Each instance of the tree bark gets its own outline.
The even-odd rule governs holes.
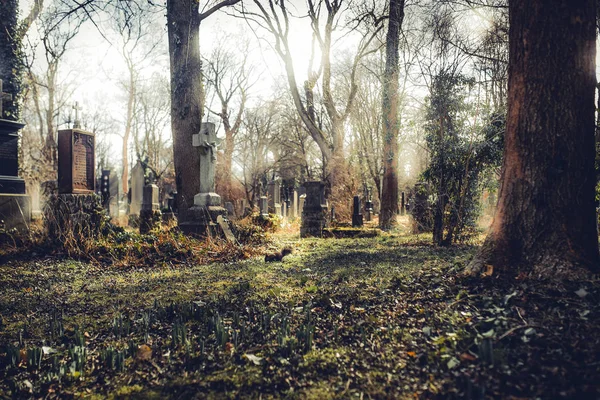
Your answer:
[[[495,272],[524,273],[540,277],[570,277],[600,269],[594,198],[594,102],[596,41],[595,26],[595,0],[557,0],[550,3],[541,0],[523,1],[509,0],[510,36],[508,115],[501,188],[496,216],[486,241],[465,272],[476,274],[492,267]]]
[[[397,224],[396,217],[399,211],[398,202],[398,146],[399,124],[399,44],[400,32],[404,16],[404,0],[390,0],[390,10],[389,23],[386,41],[386,63],[383,84],[383,103],[382,107],[384,143],[383,156],[383,177],[381,199],[381,208],[379,224],[381,229],[388,230]]]
[[[3,107],[4,115],[0,115],[0,118],[18,121],[20,114],[18,96],[20,94],[21,78],[21,72],[22,68],[18,58],[20,51],[20,39],[17,35],[18,0],[0,0],[0,77],[3,81],[3,91],[12,95],[12,101],[3,101]]]
[[[199,36],[200,19],[199,10],[199,2],[194,0],[167,0],[167,16],[171,79],[171,123],[173,143],[175,175],[178,195],[176,199],[179,210],[186,210],[193,205],[194,196],[199,192],[200,184],[199,161],[199,154],[198,149],[192,146],[192,135],[200,132],[202,113],[202,98],[203,94]]]

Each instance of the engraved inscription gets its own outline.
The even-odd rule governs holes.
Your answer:
[[[10,138],[4,142],[0,143],[0,160],[17,160],[17,144],[18,140],[15,136],[15,138]]]
[[[73,189],[89,190],[93,190],[94,187],[93,178],[94,167],[93,162],[93,139],[91,136],[79,133],[74,133],[73,142]]]

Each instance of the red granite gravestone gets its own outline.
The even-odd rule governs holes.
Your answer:
[[[77,129],[67,129],[58,132],[58,186],[59,194],[87,194],[94,193],[95,189],[95,134]]]

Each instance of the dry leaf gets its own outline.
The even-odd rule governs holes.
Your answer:
[[[136,359],[141,361],[150,360],[152,356],[152,350],[148,345],[144,344],[143,344],[138,347],[138,348],[136,356]]]

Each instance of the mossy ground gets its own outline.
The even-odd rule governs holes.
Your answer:
[[[476,246],[432,247],[428,236],[385,234],[374,238],[334,239],[300,239],[290,230],[276,238],[278,247],[291,246],[295,251],[281,262],[265,263],[262,256],[241,261],[203,265],[161,263],[127,268],[61,259],[36,257],[5,262],[0,268],[0,397],[169,398],[283,398],[316,399],[339,398],[597,398],[600,394],[600,345],[597,341],[600,289],[597,281],[557,283],[489,278],[484,281],[460,278],[460,272],[476,250]],[[31,363],[24,350],[44,347],[40,363]],[[73,350],[78,344],[86,350],[85,359],[77,364]],[[108,348],[123,355],[121,361],[106,358]],[[9,360],[10,349],[18,349],[21,359]]]

